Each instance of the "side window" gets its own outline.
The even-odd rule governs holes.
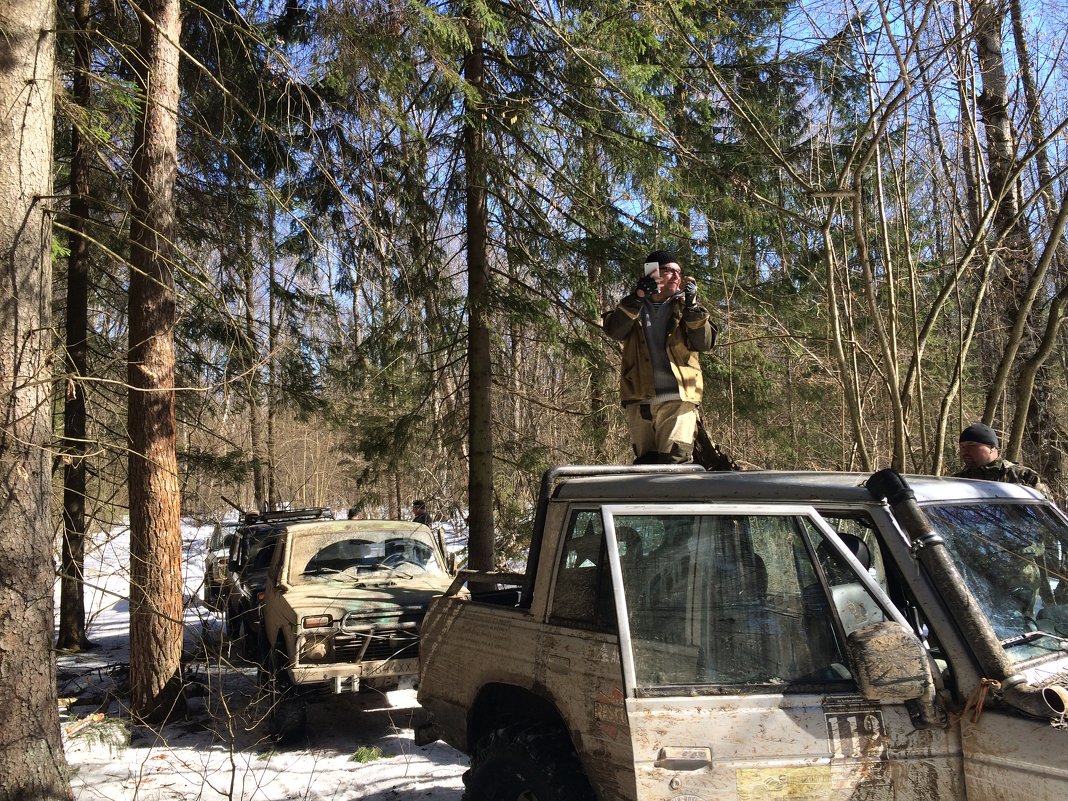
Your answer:
[[[251,560],[247,568],[249,572],[259,570],[264,570],[269,567],[273,557],[273,553],[276,537],[270,537],[260,544],[254,556]]]
[[[600,510],[580,510],[572,514],[557,567],[551,613],[552,618],[606,630],[615,630],[614,602],[611,590],[611,576],[604,545],[605,539]]]
[[[866,518],[856,518],[838,517],[827,514],[821,514],[824,518],[853,552],[855,556],[860,549],[858,543],[862,545],[870,559],[868,566],[869,573],[876,582],[884,591],[889,592],[889,585],[885,568],[877,538],[874,533],[874,525]]]
[[[859,628],[888,619],[883,611],[860,582],[850,566],[814,527],[812,539],[817,559],[827,579],[836,613],[846,636]],[[834,528],[838,537],[884,591],[888,590],[888,582],[877,541],[868,526],[860,519],[826,517],[827,522]]]
[[[617,533],[629,528],[640,534],[641,549],[627,547],[633,558],[624,557],[624,536],[619,536],[627,608],[638,684],[642,686],[689,684],[732,685],[776,685],[833,681],[850,678],[842,649],[835,632],[826,589],[819,579],[804,532],[806,527],[816,531],[806,518],[766,514],[716,515],[682,515],[650,517],[619,515],[614,520]]]
[[[288,537],[280,535],[275,546],[272,550],[272,555],[268,569],[268,580],[272,583],[280,580],[283,560],[286,549],[290,546],[291,542]]]

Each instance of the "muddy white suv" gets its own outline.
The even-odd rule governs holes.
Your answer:
[[[376,520],[318,521],[285,525],[278,534],[268,571],[262,610],[262,682],[269,704],[270,733],[282,741],[301,736],[306,720],[306,704],[315,699],[372,688],[382,691],[415,684],[418,672],[419,630],[429,600],[449,587],[451,576],[447,573],[442,542],[428,527],[414,523]]]
[[[551,470],[543,481],[526,571],[521,574],[461,572],[448,594],[434,601],[424,621],[419,699],[427,715],[415,726],[418,744],[441,738],[471,756],[465,801],[700,801],[753,801],[757,799],[855,799],[908,801],[1068,799],[1068,690],[1068,519],[1029,488],[1000,483],[878,474],[758,472],[709,473],[699,469],[574,467]]]

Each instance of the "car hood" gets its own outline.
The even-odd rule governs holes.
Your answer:
[[[424,610],[434,596],[443,594],[451,583],[451,579],[443,576],[429,576],[409,579],[397,578],[364,579],[358,584],[335,581],[299,585],[288,588],[284,595],[285,601],[294,611],[299,619],[303,616],[329,614],[336,620],[341,620],[347,613],[354,612],[368,615],[401,613]]]

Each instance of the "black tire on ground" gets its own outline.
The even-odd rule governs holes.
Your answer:
[[[228,605],[224,612],[224,633],[226,638],[232,642],[237,640],[241,635],[242,623],[240,614],[235,615],[231,608]]]
[[[278,744],[290,744],[305,738],[307,723],[307,713],[306,702],[299,692],[299,688],[293,685],[286,671],[286,656],[277,648],[271,648],[268,658],[266,669],[263,673],[265,696],[269,705],[267,713],[268,732]]]
[[[251,632],[246,622],[242,627],[240,645],[240,656],[250,663],[254,663],[259,662],[265,651],[261,649],[261,640],[263,639],[259,632]]]
[[[243,648],[242,641],[245,628],[241,617],[233,615],[228,607],[224,613],[222,642],[228,659],[235,661],[243,657]]]
[[[535,724],[531,725],[503,727],[492,731],[479,742],[471,761],[471,767],[464,775],[465,791],[462,801],[595,801],[595,797],[568,736],[557,729]]]

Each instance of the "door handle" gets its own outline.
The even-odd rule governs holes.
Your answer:
[[[712,767],[712,757],[710,748],[692,747],[665,747],[660,749],[657,758],[654,762],[655,767],[667,770],[680,771],[688,771]]]

